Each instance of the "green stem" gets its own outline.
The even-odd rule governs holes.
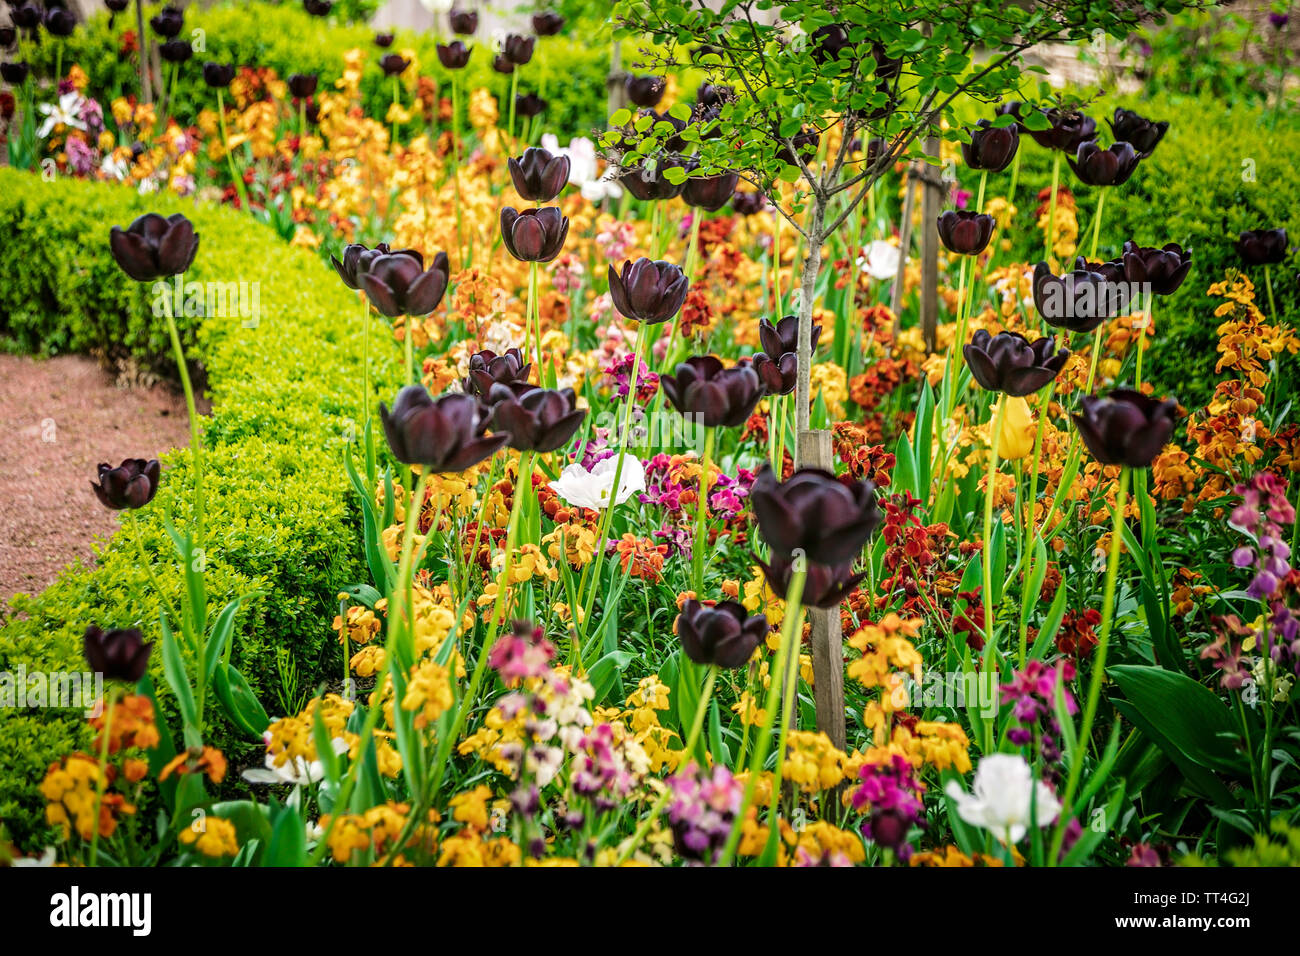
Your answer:
[[[993,594],[992,585],[992,521],[997,477],[999,470],[999,444],[1009,398],[1005,394],[1000,397],[997,413],[994,417],[990,439],[990,459],[987,473],[985,503],[983,521],[983,553],[982,557],[984,626],[986,643],[992,644],[994,640]]]
[[[716,429],[708,428],[706,432],[704,449],[698,486],[695,536],[692,557],[693,575],[692,580],[697,600],[702,600],[704,580],[704,556],[707,544],[708,488],[709,476],[716,439]]]
[[[245,212],[250,211],[244,182],[236,167],[233,155],[229,148],[227,127],[224,110],[223,90],[218,87],[217,92],[219,125],[222,147],[225,154],[232,181],[240,200],[241,207]]]
[[[698,260],[698,239],[700,223],[702,218],[702,210],[695,208],[692,212],[692,223],[689,235],[689,242],[685,262],[685,275],[689,284],[694,280],[694,273]]]
[[[1057,200],[1062,152],[1058,150],[1053,150],[1053,166],[1050,197],[1049,198],[1049,219],[1046,240],[1046,253],[1045,258],[1050,264],[1052,260],[1055,241],[1055,233]]]
[[[1099,245],[1099,236],[1101,224],[1103,219],[1104,202],[1106,195],[1106,191],[1103,187],[1098,195],[1098,201],[1093,223],[1093,231],[1089,261],[1096,261]]]
[[[397,149],[399,130],[400,127],[396,115],[396,108],[400,106],[400,83],[398,75],[395,74],[392,78],[393,84],[393,95],[394,117],[392,127],[391,146],[393,150]]]
[[[511,71],[510,96],[508,108],[508,140],[510,144],[510,148],[514,150],[515,140],[514,132],[515,130],[515,109],[517,97],[518,66]]]
[[[195,540],[201,550],[205,539],[204,530],[203,459],[198,417],[193,389],[173,313],[172,297],[170,292],[165,298],[165,311],[172,348],[184,392],[191,433],[191,457],[194,473],[194,488],[193,505],[195,528]],[[183,295],[184,273],[176,276],[176,282]]]
[[[1270,265],[1265,264],[1264,269],[1265,281],[1268,299],[1269,303],[1270,317],[1275,319],[1277,315],[1271,278],[1271,270]]]
[[[460,185],[460,138],[459,71],[452,71],[452,133],[453,161],[452,174],[455,196],[456,218],[457,253],[462,269],[468,267],[468,261],[465,255],[462,227],[462,205]]]
[[[95,867],[97,860],[100,815],[107,782],[107,766],[111,726],[118,690],[116,686],[111,686],[108,694],[101,742],[93,826],[89,861],[88,866]]]

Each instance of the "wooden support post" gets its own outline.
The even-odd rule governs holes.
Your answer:
[[[814,686],[817,728],[826,734],[837,749],[846,749],[846,729],[844,691],[844,658],[842,625],[839,609],[810,608]],[[827,430],[803,431],[798,439],[799,459],[804,465],[833,471],[833,452],[831,432]]]
[[[893,341],[890,348],[895,348],[901,329],[901,311],[905,285],[906,263],[910,257],[912,242],[912,221],[918,178],[916,164],[912,163],[909,168],[900,224],[899,265],[891,295],[891,310],[894,314],[893,331]]]
[[[936,223],[942,198],[942,185],[935,168],[927,165],[922,174],[924,185],[921,228],[922,251],[921,325],[927,350],[932,353],[936,350],[938,314],[938,254],[939,240]],[[939,138],[930,135],[926,141],[924,150],[927,155],[939,158]]]

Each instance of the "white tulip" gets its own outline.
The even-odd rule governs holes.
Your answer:
[[[901,256],[898,247],[888,242],[881,240],[873,240],[867,248],[865,256],[859,256],[858,263],[862,270],[878,280],[885,280],[895,278],[900,267]]]
[[[945,791],[949,799],[955,803],[958,815],[966,823],[989,830],[1006,845],[1015,844],[1024,836],[1030,824],[1031,803],[1037,802],[1032,809],[1036,823],[1040,828],[1053,824],[1062,808],[1051,788],[1041,781],[1035,781],[1029,764],[1020,755],[992,754],[981,759],[975,774],[971,793],[967,794],[956,781],[950,781]]]
[[[617,464],[617,454],[596,463],[590,471],[575,463],[567,466],[556,481],[551,482],[549,487],[572,506],[601,510],[609,506]],[[614,504],[622,504],[634,494],[645,489],[645,475],[642,463],[635,455],[625,455],[617,493]]]
[[[453,0],[419,0],[425,9],[434,14],[444,14],[450,11],[453,5]]]
[[[553,154],[567,156],[570,161],[569,183],[579,187],[584,198],[595,204],[606,198],[616,199],[622,197],[622,187],[614,180],[599,175],[598,158],[594,142],[587,137],[575,137],[567,147],[561,147],[556,136],[548,132],[541,139],[541,146]]]

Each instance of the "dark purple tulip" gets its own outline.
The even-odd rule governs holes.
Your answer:
[[[105,462],[98,465],[98,483],[92,482],[91,487],[101,503],[110,510],[137,509],[147,504],[155,497],[160,477],[160,464],[158,460],[128,459],[115,468]]]
[[[1020,129],[1014,124],[1003,127],[996,127],[986,119],[980,119],[975,128],[968,130],[971,142],[961,144],[965,165],[974,170],[987,170],[993,172],[1001,172],[1009,166],[1017,153],[1020,139]]]
[[[746,422],[763,395],[762,383],[754,369],[749,364],[739,364],[727,369],[715,355],[693,356],[677,366],[675,375],[661,374],[660,384],[673,407],[682,414],[698,416],[704,427],[739,427]]]
[[[515,102],[515,111],[521,118],[530,118],[543,112],[547,107],[547,102],[535,93],[530,92],[526,94],[517,95]]]
[[[787,481],[779,482],[771,468],[764,465],[751,489],[751,506],[759,527],[773,554],[785,557],[802,555],[811,563],[837,565],[855,560],[883,519],[876,503],[875,486],[869,481],[856,481],[846,484],[827,471],[814,468],[800,468]]]
[[[521,212],[511,207],[503,208],[500,215],[500,225],[503,241],[510,254],[518,260],[530,262],[549,262],[556,258],[563,247],[569,228],[569,219],[563,216],[558,208],[549,206],[539,209],[526,209]]]
[[[963,354],[975,380],[985,390],[1020,397],[1034,393],[1054,380],[1070,357],[1070,351],[1064,348],[1055,352],[1053,336],[1040,338],[1031,343],[1019,333],[1001,331],[997,336],[991,336],[985,329],[976,330],[970,342],[963,347]]]
[[[1093,186],[1114,186],[1123,185],[1137,168],[1139,161],[1138,154],[1132,145],[1126,142],[1116,142],[1107,150],[1101,149],[1093,139],[1080,144],[1074,157],[1067,155],[1067,161],[1081,182]]]
[[[752,356],[752,366],[758,375],[768,393],[775,395],[788,395],[797,387],[798,369],[798,355],[794,352],[786,352],[777,359],[773,359],[761,351]]]
[[[1100,262],[1090,262],[1081,256],[1077,256],[1074,269],[1098,273],[1109,283],[1127,282],[1126,272],[1122,258]]]
[[[1142,159],[1149,157],[1169,129],[1168,121],[1153,122],[1130,110],[1117,107],[1112,120],[1108,121],[1114,136],[1117,140],[1130,143]]]
[[[387,440],[394,457],[403,464],[419,465],[434,473],[459,473],[491,456],[508,442],[509,436],[504,434],[483,435],[486,413],[475,397],[458,393],[448,394],[434,400],[423,385],[413,384],[400,389],[391,411],[381,402],[380,417]]]
[[[562,29],[566,21],[564,17],[552,11],[543,11],[533,15],[531,21],[534,32],[539,36],[553,36],[558,34]]]
[[[1154,294],[1167,295],[1177,290],[1191,269],[1191,253],[1175,243],[1166,244],[1162,249],[1139,247],[1133,240],[1125,241],[1123,249],[1123,260],[1127,282],[1149,283]]]
[[[332,0],[303,0],[303,6],[306,12],[310,15],[318,17],[323,17],[328,16],[331,11],[333,5]]]
[[[193,49],[189,40],[179,39],[174,39],[158,45],[159,56],[165,61],[179,64],[187,61],[193,55]]]
[[[450,44],[438,44],[436,50],[439,61],[444,68],[451,70],[458,70],[464,68],[468,63],[472,49],[457,39]]]
[[[820,135],[816,130],[805,127],[789,140],[805,163],[811,162],[815,156],[820,140]],[[794,153],[785,144],[782,140],[778,139],[777,157],[788,165],[797,165]]]
[[[115,13],[123,12],[130,4],[131,0],[105,0],[105,5],[110,12]]]
[[[752,216],[764,211],[768,208],[768,202],[766,196],[761,191],[736,191],[731,199],[731,208],[737,215],[746,216]]]
[[[802,605],[826,609],[836,608],[843,602],[866,575],[852,573],[852,560],[838,565],[828,565],[807,561],[803,564],[806,574],[802,601]],[[795,559],[790,556],[772,553],[769,564],[756,558],[770,587],[782,597],[787,593],[795,571]]]
[[[0,47],[7,49],[13,46],[17,37],[17,31],[15,27],[11,26],[0,27]]]
[[[680,267],[670,262],[642,257],[634,261],[624,261],[621,272],[616,271],[612,264],[608,267],[609,292],[615,309],[626,318],[649,324],[656,324],[671,320],[682,307],[689,287],[689,282]]]
[[[1093,331],[1104,321],[1118,314],[1118,309],[1114,307],[1118,291],[1105,274],[1092,268],[1080,256],[1074,270],[1061,276],[1054,275],[1046,262],[1039,262],[1035,267],[1032,284],[1033,299],[1040,316],[1050,325],[1080,333]],[[1122,268],[1117,281],[1123,281]]]
[[[30,71],[29,64],[25,61],[0,63],[0,76],[8,83],[18,87],[24,83]]]
[[[734,172],[725,172],[717,175],[704,177],[691,177],[686,180],[682,194],[683,199],[689,205],[710,212],[714,212],[722,208],[732,197],[739,179],[738,174]]]
[[[101,674],[108,680],[120,680],[134,684],[144,676],[153,645],[146,642],[141,631],[135,628],[115,629],[106,632],[92,624],[85,631],[83,641],[84,656],[92,671]]]
[[[1242,232],[1236,244],[1236,250],[1243,264],[1249,266],[1279,264],[1284,260],[1287,250],[1287,234],[1285,229],[1261,229]]]
[[[875,168],[878,163],[889,156],[890,150],[889,143],[883,138],[878,137],[868,140],[863,151],[865,162],[867,168]]]
[[[203,77],[207,86],[216,89],[223,89],[229,86],[234,78],[236,71],[233,65],[208,62],[203,65]]]
[[[42,14],[40,7],[31,3],[27,3],[11,8],[11,15],[12,22],[17,27],[29,31],[33,31],[41,24]]]
[[[479,13],[475,10],[452,9],[449,14],[449,20],[452,31],[459,35],[472,35],[477,29],[479,21]]]
[[[1285,27],[1289,20],[1289,15],[1285,13],[1274,12],[1270,12],[1268,18],[1270,25],[1275,29],[1280,30]]]
[[[1122,465],[1135,468],[1146,468],[1170,439],[1174,428],[1177,403],[1173,398],[1161,401],[1132,390],[1118,388],[1105,397],[1086,395],[1081,399],[1082,411],[1071,415],[1081,438],[1095,460],[1104,465]]]
[[[395,34],[391,32],[381,32],[375,34],[374,39],[375,46],[385,49],[391,47],[395,39]]]
[[[156,15],[150,19],[150,26],[156,34],[170,39],[176,37],[183,27],[183,13],[177,7],[169,6],[164,8]]]
[[[371,258],[364,271],[357,274],[361,286],[372,305],[385,316],[394,317],[405,315],[422,316],[432,312],[443,298],[450,276],[448,255],[444,252],[438,253],[431,268],[425,272],[422,257],[406,251]]]
[[[1023,113],[1024,105],[1022,102],[1013,100],[1000,103],[994,110],[996,116],[1008,115],[1013,117],[1016,122],[1017,127],[1022,133],[1026,131],[1023,122]]]
[[[978,255],[986,248],[991,238],[995,224],[993,217],[987,214],[966,210],[948,210],[937,217],[937,228],[941,239],[946,248],[955,253],[965,255]]]
[[[1052,108],[1043,112],[1050,126],[1042,130],[1026,130],[1041,147],[1061,150],[1067,153],[1074,153],[1082,142],[1095,139],[1096,127],[1095,120],[1075,109]]]
[[[155,213],[148,213],[136,219],[124,230],[114,225],[110,231],[110,249],[117,264],[131,278],[137,281],[148,282],[181,274],[189,268],[197,252],[200,237],[186,217],[178,213],[165,218]]]
[[[712,607],[703,605],[693,597],[685,602],[675,624],[675,630],[685,655],[696,664],[713,665],[725,669],[735,669],[745,666],[770,629],[766,616],[762,614],[750,616],[742,605],[734,601],[723,601]]]
[[[527,384],[531,366],[518,348],[511,348],[499,355],[488,349],[473,354],[469,361],[468,376],[461,382],[465,393],[475,394],[486,399],[495,384]]]
[[[379,243],[372,249],[357,243],[346,245],[341,261],[331,255],[331,261],[339,276],[349,288],[355,290],[361,288],[361,278],[374,260],[382,256],[393,255],[408,255],[415,259],[422,269],[423,256],[417,251],[412,249],[391,250],[387,243]]]
[[[697,88],[696,101],[698,105],[706,107],[723,104],[733,99],[735,95],[733,87],[705,82]]]
[[[44,25],[46,29],[52,36],[62,37],[70,36],[74,31],[77,23],[75,16],[69,11],[61,7],[52,7],[46,11],[44,18]]]
[[[765,318],[760,320],[759,330],[760,342],[764,353],[774,360],[779,360],[785,353],[798,352],[798,332],[799,320],[797,316],[791,315],[783,318],[774,325]],[[810,352],[815,352],[822,328],[819,324],[811,327],[810,344]]]
[[[536,41],[536,37],[526,37],[516,34],[511,34],[506,37],[502,47],[502,53],[516,66],[526,65],[532,58]]]
[[[587,410],[576,408],[576,396],[572,389],[559,390],[494,384],[489,391],[488,400],[492,407],[492,428],[499,433],[507,433],[509,446],[517,450],[544,453],[559,449],[570,440],[587,415]]]
[[[876,77],[882,80],[892,79],[901,73],[902,59],[890,57],[887,53],[885,45],[879,42],[872,42],[872,58],[877,64],[874,71]]]
[[[315,94],[318,86],[318,74],[292,74],[288,79],[288,85],[293,97],[300,99],[305,99]]]
[[[841,51],[852,46],[845,24],[833,23],[821,26],[808,35],[807,50],[817,63],[822,64],[838,58]]]
[[[638,107],[653,109],[662,98],[666,88],[666,77],[647,75],[641,76],[629,74],[625,79],[625,89],[629,100]]]
[[[409,65],[410,61],[395,53],[387,53],[379,60],[379,64],[386,76],[395,76],[401,74]]]
[[[544,148],[528,147],[520,158],[509,157],[508,169],[517,193],[525,200],[540,202],[549,202],[556,198],[568,182],[571,163],[569,157],[562,155],[554,155]]]
[[[499,53],[494,56],[492,63],[493,70],[503,75],[509,75],[513,73],[516,65],[503,53]]]
[[[666,169],[683,165],[679,159],[665,158],[655,165],[653,171],[647,166],[625,168],[619,181],[636,198],[643,201],[667,200],[680,196],[685,187],[685,179],[680,183],[673,183],[664,176]]]

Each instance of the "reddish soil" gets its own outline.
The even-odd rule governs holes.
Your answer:
[[[117,515],[99,504],[88,483],[97,476],[97,462],[119,463],[123,458],[155,458],[169,449],[188,444],[188,428],[183,397],[169,385],[122,387],[92,359],[70,355],[44,360],[0,354],[0,596],[1,609],[16,592],[37,593],[53,581],[61,570],[76,559],[93,562],[93,540],[111,535],[118,527]]]

